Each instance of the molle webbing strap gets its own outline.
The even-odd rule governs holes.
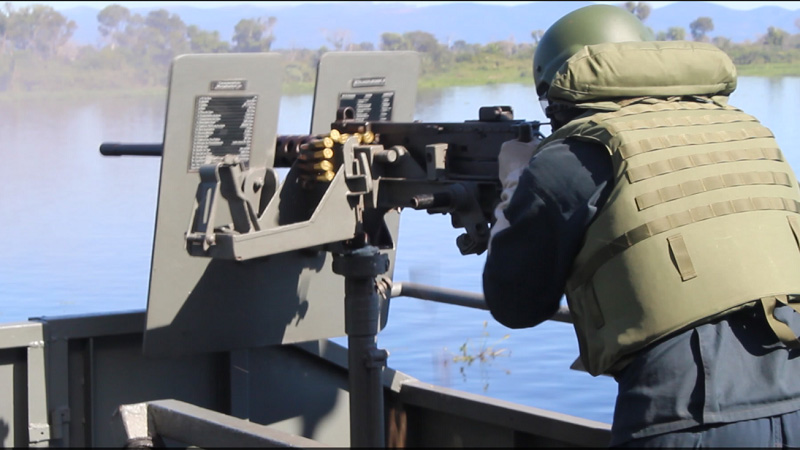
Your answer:
[[[589,281],[596,271],[604,264],[616,255],[635,244],[658,234],[687,225],[708,219],[733,214],[761,210],[789,211],[795,213],[800,213],[800,203],[793,199],[773,197],[763,197],[759,198],[745,198],[714,203],[697,207],[652,220],[625,233],[599,249],[591,256],[571,278],[570,285],[574,287],[582,285]]]
[[[641,166],[628,168],[626,172],[629,182],[633,183],[657,176],[685,169],[718,163],[742,161],[763,160],[784,161],[781,152],[776,146],[767,148],[754,148],[730,150],[721,150],[672,158]]]
[[[789,174],[782,172],[746,172],[744,173],[732,173],[712,176],[697,180],[688,181],[675,185],[664,187],[657,190],[640,195],[635,198],[636,205],[640,211],[659,204],[701,193],[724,188],[748,185],[780,185],[791,187],[791,182]]]
[[[722,143],[739,141],[756,138],[770,138],[774,137],[770,130],[764,127],[759,126],[757,127],[724,131],[706,132],[691,134],[684,134],[652,137],[635,142],[628,143],[621,146],[618,151],[623,160],[642,153],[667,149],[677,147]]]
[[[645,130],[649,130],[666,127],[680,127],[737,123],[753,123],[758,121],[754,117],[740,114],[727,114],[715,111],[713,115],[704,115],[669,117],[647,118],[636,119],[623,122],[610,123],[608,127],[611,133],[615,134],[626,131]]]
[[[680,233],[667,238],[669,249],[679,271],[682,281],[686,281],[695,278],[697,274],[692,263],[682,235]]]
[[[800,224],[797,217],[793,216],[788,216],[787,218],[789,222],[795,241],[800,250]]]

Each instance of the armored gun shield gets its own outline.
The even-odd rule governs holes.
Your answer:
[[[325,243],[352,238],[357,232],[348,203],[321,202],[337,206],[329,210],[309,212],[308,192],[301,189],[293,167],[282,181],[275,167],[287,154],[276,155],[277,130],[283,69],[282,56],[274,53],[246,54],[186,55],[176,59],[171,70],[143,353],[150,356],[168,356],[307,341],[345,335],[344,278],[332,271],[332,255],[321,247]],[[318,69],[311,134],[326,134],[340,109],[346,108],[375,121],[412,121],[419,62],[414,52],[349,52],[324,54]],[[389,257],[389,270],[381,276],[391,280],[400,212],[390,211],[382,218],[389,235],[380,251]],[[382,300],[380,329],[386,324],[389,300]],[[322,195],[337,195],[333,186]]]
[[[323,134],[328,132],[333,121],[337,119],[336,113],[342,108],[349,107],[353,109],[355,121],[384,122],[409,122],[413,120],[416,100],[416,91],[419,69],[419,55],[414,52],[330,52],[322,55],[319,65],[310,134]]]

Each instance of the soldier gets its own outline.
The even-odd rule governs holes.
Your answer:
[[[771,132],[757,120],[727,103],[736,86],[736,69],[727,55],[709,43],[653,40],[651,31],[625,9],[608,5],[593,5],[573,11],[554,23],[541,38],[533,60],[535,87],[554,132],[541,143],[505,142],[500,154],[500,175],[504,187],[483,275],[484,296],[494,318],[509,328],[532,327],[552,317],[565,293],[579,343],[581,364],[591,375],[612,375],[618,383],[611,446],[745,446],[749,447],[800,446],[800,316],[797,312],[800,292],[800,189]]]

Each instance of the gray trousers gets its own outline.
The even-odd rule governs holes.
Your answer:
[[[724,424],[718,424],[696,427],[681,431],[632,440],[618,446],[624,448],[712,448],[735,447],[762,448],[768,447],[789,448],[800,448],[800,411],[796,411],[777,416],[742,421]]]

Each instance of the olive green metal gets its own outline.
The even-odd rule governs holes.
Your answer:
[[[649,41],[654,39],[652,32],[634,15],[620,7],[609,5],[591,5],[576,10],[566,15],[557,21],[547,30],[538,43],[533,61],[533,71],[537,92],[540,96],[544,94],[561,65],[584,46],[609,42]]]
[[[315,89],[310,134],[327,134],[331,129],[331,123],[335,121],[339,107],[350,105],[354,107],[354,120],[408,122],[413,120],[414,116],[420,61],[419,55],[415,52],[409,51],[384,52],[380,51],[367,51],[363,52],[329,52],[322,55],[319,64]]]
[[[350,195],[357,175],[371,181],[371,174],[350,174],[350,163],[330,183],[318,184],[311,190],[298,181],[305,175],[300,166],[291,168],[282,181],[274,166],[276,134],[281,81],[280,54],[228,55],[225,60],[204,55],[186,55],[175,60],[171,75],[149,301],[145,353],[154,356],[237,349],[254,344],[288,343],[344,335],[344,278],[331,272],[332,257],[319,246],[352,239],[358,227],[359,211]],[[412,121],[420,57],[415,52],[345,52],[325,55],[320,63],[312,117],[312,131],[328,135],[340,109],[348,106],[358,120]],[[382,216],[388,242],[397,242],[400,211],[391,210]],[[385,278],[391,279],[395,248],[389,243],[382,250],[391,263]],[[387,319],[388,301],[380,300],[381,329]],[[220,132],[214,127],[242,124]],[[243,128],[242,136],[228,139]]]
[[[122,413],[126,406],[146,403],[153,427],[149,435],[154,441],[163,433],[164,437],[187,439],[186,445],[205,445],[238,448],[253,444],[253,437],[279,438],[285,445],[350,447],[349,424],[348,349],[328,340],[313,341],[290,345],[254,346],[232,352],[211,352],[171,358],[148,358],[141,351],[146,311],[42,318],[26,322],[0,324],[0,425],[0,443],[5,448],[43,447],[124,448],[132,436],[128,415]],[[381,374],[387,418],[387,446],[428,447],[500,446],[505,447],[604,447],[609,443],[611,425],[418,381],[409,375],[386,367]],[[29,432],[44,430],[49,424],[50,438],[29,441]],[[39,348],[46,357],[44,364],[27,349]],[[62,348],[64,355],[54,359],[54,349]]]
[[[348,249],[342,254],[334,254],[333,271],[345,277],[345,328],[348,335],[348,359],[350,398],[350,447],[385,448],[384,397],[381,379],[388,355],[387,351],[377,348],[377,336],[379,329],[380,298],[377,290],[376,277],[386,272],[389,267],[389,261],[385,254],[380,253],[376,247],[368,246],[362,248]]]
[[[211,185],[208,191],[198,191],[201,175],[212,163],[235,157],[252,169],[269,168],[274,160],[282,77],[281,55],[270,53],[255,54],[183,55],[175,60],[171,70],[154,241],[144,351],[151,355],[168,355],[246,347],[254,342],[265,344],[308,339],[305,329],[319,330],[325,338],[340,332],[334,324],[326,328],[328,312],[317,313],[309,298],[343,285],[331,287],[322,276],[313,283],[302,285],[302,267],[325,265],[325,258],[290,255],[246,265],[191,256],[187,253],[185,239],[193,203],[206,197],[220,197]],[[206,208],[207,224],[212,231],[213,224],[224,225],[232,221],[230,210],[221,201],[218,208]],[[237,145],[223,134],[245,130],[240,140],[248,145]],[[247,199],[251,203],[257,202],[259,196],[251,190]],[[226,155],[219,151],[223,143],[230,149]],[[238,102],[241,107],[237,108],[224,102]],[[269,272],[279,272],[280,276],[268,277]],[[286,267],[295,267],[294,272],[284,271]],[[232,120],[222,120],[223,113]],[[330,280],[340,278],[331,274]]]

